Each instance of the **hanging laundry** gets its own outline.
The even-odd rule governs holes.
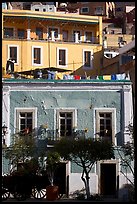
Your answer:
[[[55,72],[47,71],[48,73],[48,79],[55,79],[55,75],[56,73]]]
[[[124,73],[122,74],[116,74],[116,80],[124,80],[126,78],[126,74]]]
[[[74,75],[74,79],[76,80],[80,80],[81,79],[80,75]]]
[[[99,80],[103,80],[103,76],[98,76],[98,78]]]
[[[114,75],[111,75],[111,80],[116,80],[116,74],[112,74]]]
[[[63,79],[63,73],[56,73],[56,79]]]
[[[111,75],[103,75],[103,79],[106,80],[111,80]]]

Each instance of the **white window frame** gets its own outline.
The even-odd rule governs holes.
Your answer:
[[[56,40],[60,40],[60,28],[58,27],[53,26],[49,26],[48,28],[47,35],[48,39],[49,37],[49,28],[53,29],[57,29],[58,31],[58,37],[57,39],[54,35],[54,37]]]
[[[88,13],[89,13],[89,7],[82,7],[81,9],[81,13],[85,13],[83,14]],[[82,10],[84,9],[86,8],[88,10],[85,12]]]
[[[20,129],[19,124],[20,124],[19,120],[19,116],[20,112],[29,112],[27,113],[32,112],[32,129],[36,128],[37,126],[37,108],[30,108],[32,107],[28,108],[21,107],[19,108],[15,108],[15,115],[14,119],[15,117],[14,125],[15,129],[15,133],[18,132],[20,132]]]
[[[99,135],[98,134],[100,129],[99,124],[100,126],[99,117],[99,113],[111,113],[112,115],[112,142],[115,146],[116,144],[116,136],[115,138],[116,132],[116,108],[95,108],[94,111],[94,138],[99,138]]]
[[[9,46],[8,44],[8,55],[7,60],[11,59],[10,58],[10,47],[16,47],[17,49],[17,63],[13,63],[16,65],[19,65],[19,45],[14,45],[10,44]]]
[[[32,46],[32,66],[43,66],[43,47],[41,46]],[[34,63],[34,48],[39,48],[41,51],[40,55],[41,61],[41,63],[39,64]]]
[[[68,66],[68,48],[58,47],[57,50],[57,67],[62,68],[64,68]],[[66,58],[65,59],[66,65],[60,65],[59,62],[59,51],[61,50],[65,50],[66,52]],[[66,71],[67,71],[67,70],[66,69]]]
[[[92,62],[93,58],[93,50],[89,49],[83,49],[82,55],[83,67],[85,69],[93,69],[93,60]],[[85,62],[84,55],[85,51],[87,51],[91,52],[90,65],[89,67],[85,66],[84,67]]]
[[[77,109],[71,108],[61,108],[53,110],[56,112],[54,112],[55,120],[56,121],[55,124],[56,127],[55,128],[59,130],[60,133],[59,120],[59,113],[62,112],[60,113],[66,112],[64,113],[69,112],[73,113],[72,114],[72,129],[75,128],[76,130],[77,126]],[[60,134],[59,137],[60,139]]]

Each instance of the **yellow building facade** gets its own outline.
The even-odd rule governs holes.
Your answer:
[[[64,14],[53,12],[44,12],[21,10],[2,10],[2,62],[3,74],[7,73],[6,72],[6,65],[8,60],[12,60],[14,63],[14,72],[21,72],[31,70],[48,68],[55,67],[58,71],[63,70],[67,72],[80,74],[84,74],[86,71],[86,75],[99,74],[100,65],[100,61],[99,59],[102,54],[102,17],[94,16],[90,16],[71,14]]]

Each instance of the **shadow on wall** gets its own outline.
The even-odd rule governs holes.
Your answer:
[[[118,132],[116,135],[117,145],[120,146],[123,144],[123,140],[121,136],[121,132]]]
[[[125,184],[122,186],[123,187],[119,189],[119,198],[121,198],[123,202],[135,202],[135,191],[133,190],[135,190],[133,185],[129,184]]]

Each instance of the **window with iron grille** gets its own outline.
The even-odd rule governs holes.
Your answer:
[[[20,131],[23,131],[24,129],[28,129],[29,132],[33,131],[32,130],[32,120],[33,120],[32,116],[32,112],[20,112],[19,115],[19,125]]]
[[[115,143],[115,110],[113,109],[103,109],[105,110],[101,109],[103,110],[96,110],[96,136],[97,138],[101,137],[100,138],[108,140],[114,143]]]
[[[70,112],[60,112],[59,115],[59,128],[60,126],[59,132],[61,137],[70,136],[72,135],[72,113]]]
[[[76,109],[59,109],[57,110],[56,111],[56,115],[57,119],[56,128],[58,131],[58,136],[61,137],[69,137],[73,136],[73,132],[74,128],[75,127],[77,126],[77,122],[76,117],[77,119],[77,114]]]
[[[16,132],[28,133],[33,131],[32,130],[36,127],[36,122],[37,121],[36,114],[37,114],[36,110],[37,112],[36,108],[16,108]]]

